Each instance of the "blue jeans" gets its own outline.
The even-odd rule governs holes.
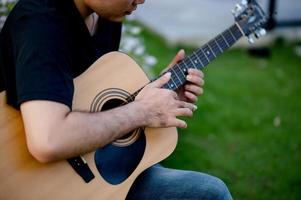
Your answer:
[[[224,182],[217,178],[203,173],[190,171],[178,170],[165,168],[158,164],[143,172],[135,181],[130,190],[126,199],[129,200],[232,200],[231,195],[227,187]]]

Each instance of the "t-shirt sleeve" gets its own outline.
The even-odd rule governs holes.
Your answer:
[[[13,39],[13,48],[15,60],[16,72],[16,79],[17,99],[18,105],[31,100],[48,100],[66,104],[71,110],[74,90],[72,73],[70,67],[72,64],[70,45],[68,43],[68,37],[65,35],[64,28],[60,25],[59,20],[53,18],[47,15],[43,15],[39,16],[28,16],[20,18],[12,29]]]

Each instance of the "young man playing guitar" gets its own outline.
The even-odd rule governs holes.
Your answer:
[[[152,82],[142,89],[133,102],[107,111],[94,113],[75,111],[71,111],[74,88],[73,79],[85,71],[98,58],[108,52],[118,50],[121,28],[121,23],[125,16],[130,14],[145,0],[24,0],[20,0],[8,18],[0,37],[0,64],[2,76],[0,78],[6,92],[8,103],[21,111],[25,129],[28,148],[31,154],[39,161],[45,163],[65,159],[92,151],[108,144],[123,136],[130,131],[139,127],[171,127],[186,128],[187,124],[182,120],[178,119],[179,116],[191,117],[196,108],[194,104],[203,91],[203,73],[194,69],[189,70],[186,84],[176,92],[161,87],[171,79],[169,73]],[[224,200],[232,199],[227,187],[220,179],[198,172],[167,169],[159,165],[155,165],[145,171],[138,177],[128,193],[127,199],[205,199]],[[184,52],[180,51],[172,61],[171,66],[175,64],[184,58]]]

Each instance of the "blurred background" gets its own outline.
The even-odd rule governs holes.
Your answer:
[[[198,99],[198,109],[192,119],[187,119],[188,128],[184,130],[179,130],[179,141],[176,151],[162,163],[168,167],[200,171],[219,177],[227,183],[234,199],[253,200],[276,200],[301,199],[301,49],[301,0],[259,0],[260,4],[270,17],[267,35],[255,41],[253,45],[249,44],[247,38],[243,38],[232,48],[213,62],[204,70],[206,83],[203,96]],[[234,0],[148,0],[128,19],[129,29],[140,26],[141,32],[134,28],[134,32],[139,32],[135,38],[141,38],[144,49],[139,45],[134,45],[133,38],[129,40],[130,48],[135,58],[139,57],[142,48],[156,59],[151,59],[153,66],[145,68],[156,76],[168,64],[179,49],[184,48],[188,54],[217,35],[234,23],[231,11],[238,1]]]
[[[301,49],[301,0],[258,0],[270,17],[268,28],[269,30],[266,36],[258,40],[252,46],[248,43],[246,38],[241,39],[235,46],[215,60],[204,70],[206,83],[204,89],[204,95],[199,98],[197,110],[192,119],[187,119],[188,128],[184,130],[179,130],[179,141],[176,151],[167,159],[162,164],[167,167],[200,171],[219,177],[228,185],[234,199],[253,200],[278,200],[301,199]],[[234,23],[231,10],[238,1],[234,0],[146,0],[145,4],[139,7],[135,13],[127,18],[123,30],[123,37],[120,50],[128,53],[138,61],[150,77],[156,77],[170,62],[179,49],[185,48],[187,55]],[[8,13],[15,1],[0,0],[0,29],[4,22]]]

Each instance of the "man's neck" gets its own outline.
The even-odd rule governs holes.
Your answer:
[[[85,21],[93,12],[84,2],[84,0],[74,0],[74,2],[77,8],[84,19]]]

